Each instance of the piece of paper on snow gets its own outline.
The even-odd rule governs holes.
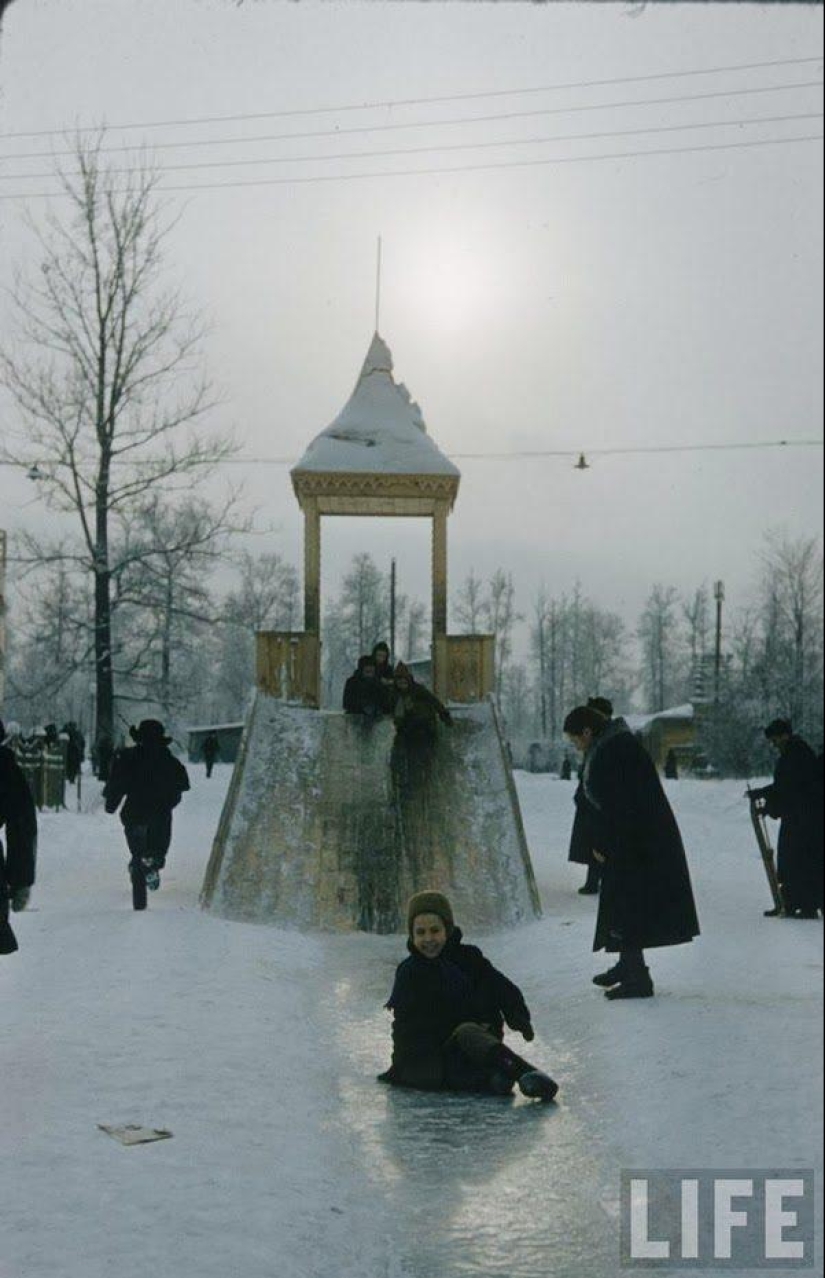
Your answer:
[[[98,1124],[99,1129],[111,1136],[125,1146],[141,1144],[171,1138],[174,1133],[165,1129],[154,1129],[132,1124],[117,1126],[102,1124]]]

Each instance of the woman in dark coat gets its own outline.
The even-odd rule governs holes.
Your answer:
[[[104,792],[106,812],[114,814],[124,799],[121,817],[132,862],[129,867],[132,878],[141,874],[150,890],[156,890],[160,884],[159,871],[164,868],[172,831],[172,812],[190,786],[187,770],[167,749],[170,739],[164,735],[163,725],[155,720],[143,720],[137,729],[130,727],[130,734],[136,743],[134,748],[117,751]]]
[[[679,829],[652,759],[621,719],[608,721],[590,707],[579,707],[568,715],[563,730],[585,755],[583,782],[585,797],[593,810],[596,852],[604,864],[594,948],[620,954],[616,966],[594,978],[611,999],[649,997],[655,992],[644,958],[643,949],[687,943],[700,933],[689,872]]]
[[[378,1081],[427,1090],[443,1089],[508,1094],[516,1083],[524,1095],[551,1101],[558,1090],[555,1082],[503,1044],[504,1022],[530,1042],[534,1037],[529,1010],[518,987],[495,968],[477,947],[464,945],[448,899],[442,893],[427,891],[415,895],[408,905],[409,957],[399,965],[388,1007],[394,1013],[392,1066]]]
[[[582,781],[584,766],[583,761],[578,773],[579,783],[574,795],[575,812],[568,857],[569,862],[587,866],[587,876],[584,884],[579,890],[580,895],[597,895],[600,887],[602,868],[592,853],[595,845],[594,813],[586,798]],[[588,699],[587,706],[601,714],[609,721],[613,715],[613,703],[604,697],[593,697]]]
[[[0,954],[14,953],[18,948],[17,941],[9,922],[9,907],[16,912],[25,909],[35,877],[37,833],[37,821],[35,805],[24,775],[11,749],[0,744],[0,829],[5,831],[6,848],[0,842]],[[5,739],[5,729],[0,722],[0,743]]]
[[[815,919],[823,905],[823,786],[822,763],[808,744],[793,732],[792,723],[777,718],[765,730],[765,735],[778,754],[772,785],[750,793],[762,801],[767,816],[781,821],[777,850],[777,876],[780,883],[785,914],[789,917]]]

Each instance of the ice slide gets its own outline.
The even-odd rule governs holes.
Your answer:
[[[493,702],[453,708],[454,727],[443,728],[431,751],[414,752],[397,740],[392,722],[309,709],[258,693],[251,710],[203,884],[201,903],[223,917],[325,931],[403,932],[405,902],[413,892],[430,887],[449,893],[460,920],[475,931],[508,926],[540,916],[540,904],[506,749]]]

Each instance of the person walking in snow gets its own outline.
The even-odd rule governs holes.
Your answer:
[[[700,933],[687,861],[679,829],[653,761],[620,717],[609,721],[590,705],[575,708],[565,719],[564,732],[584,757],[582,785],[593,816],[594,852],[604,866],[593,949],[618,953],[618,963],[593,979],[609,999],[647,998],[655,993],[643,950],[687,943]]]
[[[378,1080],[393,1085],[430,1090],[453,1090],[508,1095],[516,1084],[524,1095],[552,1102],[559,1088],[550,1077],[503,1044],[504,1024],[530,1042],[534,1037],[530,1013],[519,988],[492,965],[479,948],[464,944],[448,898],[437,891],[423,891],[410,898],[407,912],[409,957],[398,966],[387,1008],[393,1011],[393,1037],[392,1065]]]
[[[131,856],[130,873],[133,879],[142,876],[150,891],[160,887],[160,871],[164,868],[172,834],[172,812],[190,786],[187,770],[168,750],[170,738],[165,735],[163,726],[158,720],[148,719],[129,729],[135,748],[120,750],[115,756],[104,792],[106,812],[114,815],[123,802],[120,816]]]
[[[220,754],[220,745],[218,736],[214,731],[210,731],[204,738],[201,748],[201,752],[205,765],[207,778],[211,778],[214,766]]]
[[[602,866],[593,855],[594,839],[592,812],[586,798],[582,782],[584,759],[578,772],[578,784],[573,799],[575,811],[568,856],[570,862],[587,866],[587,874],[585,882],[578,891],[582,895],[598,895],[602,873]],[[587,706],[602,714],[608,722],[613,717],[613,706],[610,699],[599,697],[588,698]]]
[[[807,743],[793,731],[792,723],[785,719],[775,719],[764,730],[765,736],[778,755],[772,785],[749,792],[766,815],[781,822],[777,850],[777,873],[786,917],[816,919],[823,906],[823,836],[825,832],[823,817],[823,779],[822,762]],[[767,916],[778,914],[778,910],[768,910]]]
[[[9,954],[18,950],[18,943],[9,921],[9,911],[18,912],[26,908],[35,879],[37,835],[37,818],[35,804],[26,779],[11,749],[3,743],[6,736],[4,725],[0,721],[0,831],[4,832],[5,848],[0,842],[0,954]]]

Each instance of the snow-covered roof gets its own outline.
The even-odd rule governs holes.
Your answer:
[[[694,706],[690,703],[666,709],[660,712],[642,714],[630,713],[623,716],[629,728],[633,731],[643,731],[653,720],[669,719],[673,720],[684,719],[692,719],[694,715]]]
[[[314,439],[292,472],[444,475],[459,478],[460,471],[439,449],[427,432],[421,411],[403,384],[394,381],[392,355],[387,345],[376,331],[357,382],[349,401],[331,424]]]
[[[242,729],[245,725],[243,720],[237,722],[189,726],[183,729],[186,732],[190,733],[212,731],[221,731]]]

